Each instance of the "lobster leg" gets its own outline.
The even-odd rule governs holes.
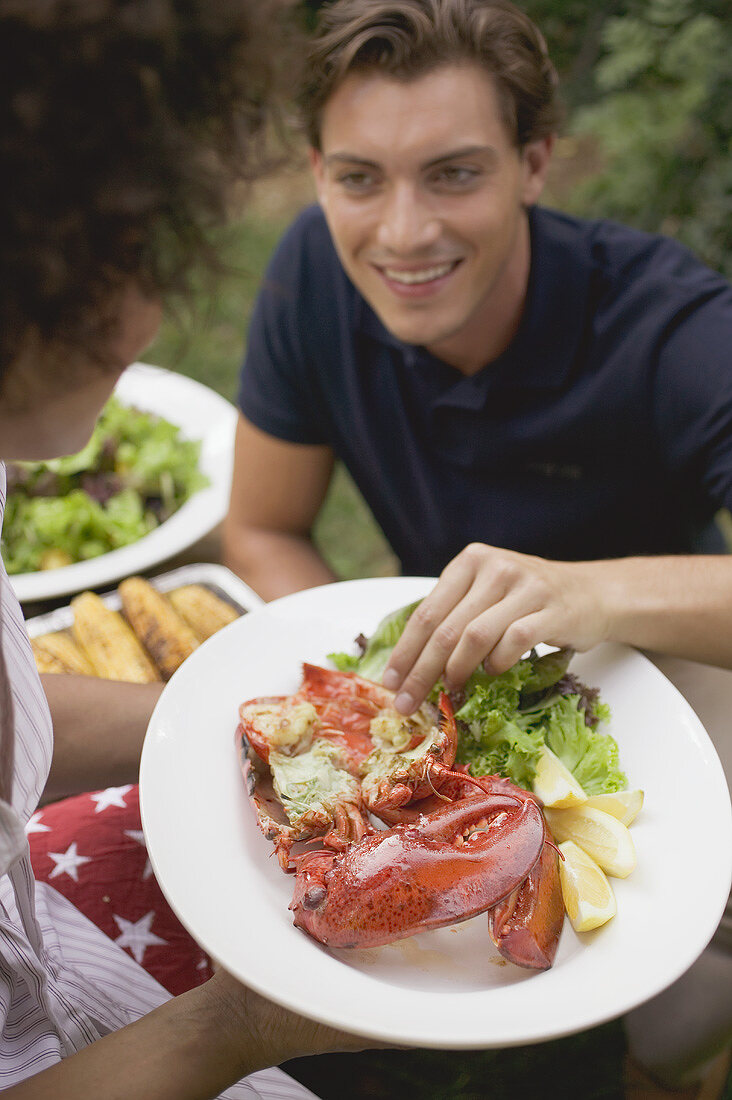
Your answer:
[[[366,947],[382,945],[425,930],[459,922],[494,907],[526,878],[542,852],[545,836],[544,816],[532,798],[520,805],[512,795],[489,794],[451,804],[411,825],[401,825],[368,837],[337,854],[319,851],[300,858],[293,900],[294,923],[316,939],[333,947]]]
[[[448,803],[471,797],[478,797],[483,793],[501,793],[514,795],[523,803],[526,792],[511,785],[511,789],[493,789],[486,781],[495,777],[483,777],[478,780],[472,778],[462,766],[451,768],[444,767],[440,769],[438,782],[434,785],[433,792],[427,797],[410,801],[405,805],[391,805],[382,807],[375,815],[389,826],[417,821],[421,816],[431,814]]]

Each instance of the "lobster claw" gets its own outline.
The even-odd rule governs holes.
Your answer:
[[[547,828],[547,839],[539,859],[525,880],[508,896],[496,905],[488,914],[489,933],[500,954],[509,961],[521,967],[542,970],[549,969],[553,963],[564,922],[564,905],[558,869],[558,857]],[[484,789],[510,793],[522,801],[535,800],[531,794],[504,778],[496,776],[479,777],[478,781]]]
[[[489,911],[488,918],[490,936],[502,956],[516,965],[530,969],[547,970],[553,965],[564,921],[564,906],[558,869],[558,856],[552,846],[546,843],[539,859],[523,883],[506,898]]]
[[[448,805],[413,824],[401,825],[369,837],[337,854],[318,851],[300,858],[292,905],[294,923],[318,940],[332,947],[371,947],[386,944],[418,932],[460,922],[492,908],[515,889],[531,871],[544,847],[545,829],[542,812],[532,798],[520,804],[511,794],[483,794]]]

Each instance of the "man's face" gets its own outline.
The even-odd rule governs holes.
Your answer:
[[[143,298],[134,287],[119,296],[115,303],[116,325],[110,333],[105,357],[114,365],[103,368],[91,361],[83,347],[60,347],[29,338],[21,356],[9,366],[0,397],[0,459],[38,461],[78,452],[88,441],[99,413],[124,369],[137,358],[152,341],[160,325],[161,307],[159,301]]]
[[[497,94],[490,76],[473,64],[444,66],[407,83],[373,72],[350,74],[336,89],[322,112],[321,151],[313,151],[311,158],[319,196],[339,257],[349,277],[389,330],[403,342],[424,345],[439,354],[443,345],[459,350],[460,340],[484,320],[488,321],[501,297],[501,281],[519,261],[520,228],[525,225],[525,205],[535,201],[541,190],[551,143],[541,142],[520,151],[512,143],[500,115]]]

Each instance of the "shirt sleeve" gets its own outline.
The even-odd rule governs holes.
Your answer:
[[[275,437],[292,443],[321,444],[329,442],[324,422],[321,387],[317,372],[318,356],[327,353],[327,349],[317,347],[318,318],[323,306],[318,300],[318,291],[323,282],[319,243],[314,231],[316,215],[311,209],[299,218],[281,241],[270,263],[253,310],[241,374],[238,403],[243,414],[257,427]]]
[[[718,279],[716,292],[708,294],[704,300],[679,310],[660,344],[655,378],[653,400],[657,428],[670,473],[696,489],[714,508],[725,507],[732,509],[732,288]]]

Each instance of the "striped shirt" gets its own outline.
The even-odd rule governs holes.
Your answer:
[[[0,562],[0,1091],[44,1069],[102,1036],[132,1022],[170,998],[168,993],[138,964],[48,884],[34,881],[25,829],[38,804],[50,767],[52,751],[52,724],[47,702],[41,687],[20,607]],[[221,1094],[231,1100],[259,1095],[268,1100],[305,1100],[313,1094],[275,1068],[255,1074]],[[0,524],[6,497],[5,467],[0,464]]]

